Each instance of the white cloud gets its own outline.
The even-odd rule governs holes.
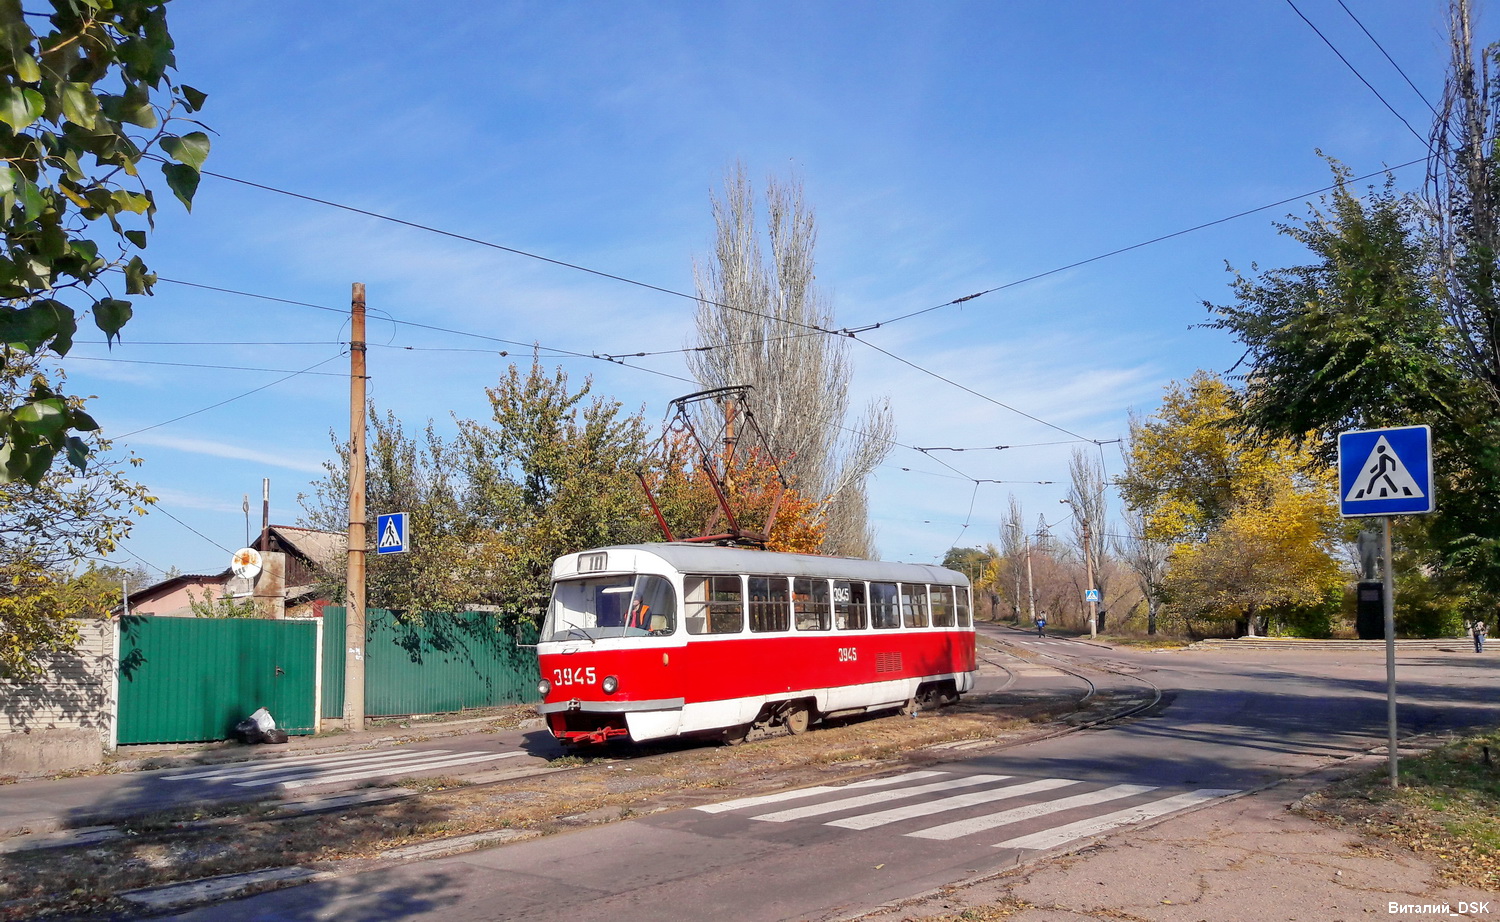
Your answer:
[[[254,462],[290,470],[316,474],[321,474],[323,469],[321,460],[305,455],[291,455],[284,452],[272,452],[234,445],[223,441],[149,433],[141,433],[131,437],[131,446],[150,445],[187,453]]]

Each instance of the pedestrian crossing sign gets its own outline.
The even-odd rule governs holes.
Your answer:
[[[1405,427],[1346,432],[1339,434],[1339,490],[1341,514],[1345,517],[1375,516],[1430,513],[1435,509],[1430,426]]]
[[[1085,601],[1093,603],[1099,602],[1101,600],[1099,590],[1090,588],[1085,593]]]
[[[376,540],[378,554],[402,553],[409,550],[406,513],[392,513],[377,515]]]

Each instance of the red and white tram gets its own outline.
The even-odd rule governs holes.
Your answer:
[[[969,583],[963,575],[940,567],[782,553],[685,543],[597,548],[559,558],[553,565],[553,594],[538,645],[542,700],[538,708],[555,738],[574,745],[627,739],[636,742],[682,736],[717,736],[734,741],[775,726],[799,733],[814,719],[912,706],[916,702],[951,701],[974,686],[975,650]]]

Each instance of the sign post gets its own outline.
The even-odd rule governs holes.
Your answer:
[[[1382,520],[1381,561],[1386,652],[1389,784],[1398,787],[1397,722],[1394,606],[1391,516],[1399,514],[1426,514],[1435,509],[1430,426],[1408,427],[1345,432],[1339,435],[1339,489],[1341,514],[1345,517],[1378,517]]]

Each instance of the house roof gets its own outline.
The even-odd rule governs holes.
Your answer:
[[[288,550],[322,570],[337,572],[343,570],[347,548],[347,534],[283,525],[270,525],[269,531],[272,538]]]
[[[128,598],[129,605],[133,607],[167,595],[181,587],[186,586],[221,583],[231,575],[231,571],[227,569],[220,574],[182,574],[129,593]]]

